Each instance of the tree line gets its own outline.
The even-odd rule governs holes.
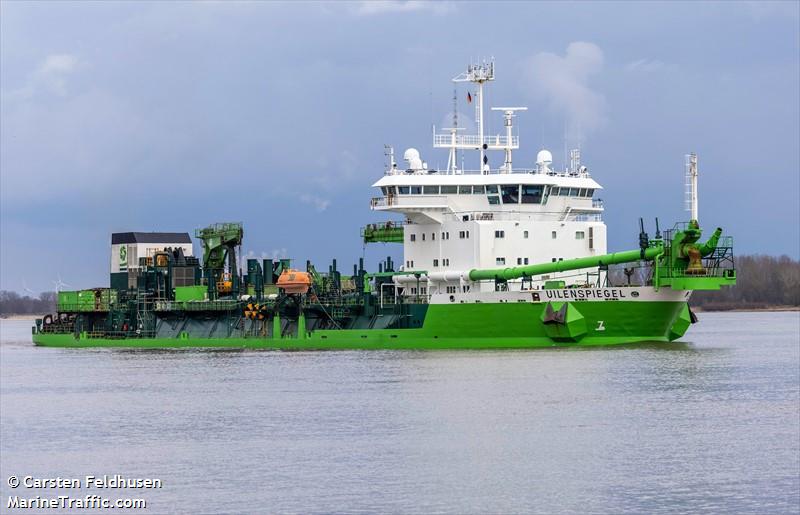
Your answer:
[[[55,312],[57,296],[55,292],[43,292],[38,297],[24,296],[12,291],[0,290],[0,315],[14,315],[37,314],[42,314]]]
[[[775,307],[800,306],[800,261],[794,260],[787,256],[745,255],[736,257],[735,261],[737,284],[731,287],[724,287],[718,291],[698,291],[692,294],[690,302],[691,306],[709,310],[753,309],[761,309]]]
[[[787,256],[745,255],[736,258],[737,283],[734,287],[724,287],[718,291],[698,291],[693,294],[690,301],[691,306],[707,310],[758,309],[777,307],[800,307],[800,261],[794,260]],[[56,292],[43,292],[38,297],[24,296],[12,291],[0,290],[0,315],[42,314],[56,312]],[[621,279],[617,284],[625,284]]]

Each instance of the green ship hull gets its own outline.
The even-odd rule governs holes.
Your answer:
[[[490,349],[535,348],[562,346],[594,346],[648,342],[669,342],[680,338],[692,323],[693,317],[686,302],[609,301],[443,304],[429,305],[420,328],[354,329],[322,329],[297,332],[279,337],[261,336],[193,337],[185,333],[176,337],[126,338],[92,337],[86,334],[34,332],[33,341],[36,345],[52,347],[203,348],[238,348],[288,350],[457,349]]]

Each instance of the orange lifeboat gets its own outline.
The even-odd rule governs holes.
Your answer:
[[[307,293],[313,283],[311,274],[293,269],[287,269],[281,273],[277,282],[277,286],[285,291],[285,293],[294,294],[302,294]]]

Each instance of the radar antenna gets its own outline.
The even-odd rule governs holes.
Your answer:
[[[504,123],[506,130],[506,140],[503,146],[505,153],[505,161],[503,167],[503,173],[512,173],[512,150],[516,147],[512,144],[513,140],[512,130],[513,126],[513,120],[516,111],[526,111],[528,107],[492,107],[491,110],[496,111],[503,111],[504,115]]]
[[[691,212],[691,220],[698,221],[698,170],[697,163],[698,161],[696,153],[691,153],[685,156],[685,210]]]
[[[485,154],[484,131],[483,102],[483,86],[485,82],[494,81],[494,62],[492,58],[489,62],[485,61],[479,64],[470,64],[465,72],[460,74],[452,79],[453,82],[470,82],[478,84],[476,112],[477,123],[479,132],[478,137],[478,143],[480,154],[480,169],[484,170],[485,165],[484,152]]]

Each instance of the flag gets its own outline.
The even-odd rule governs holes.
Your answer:
[[[472,96],[470,92],[468,92],[467,95],[467,99],[468,103],[471,103],[472,101]]]

